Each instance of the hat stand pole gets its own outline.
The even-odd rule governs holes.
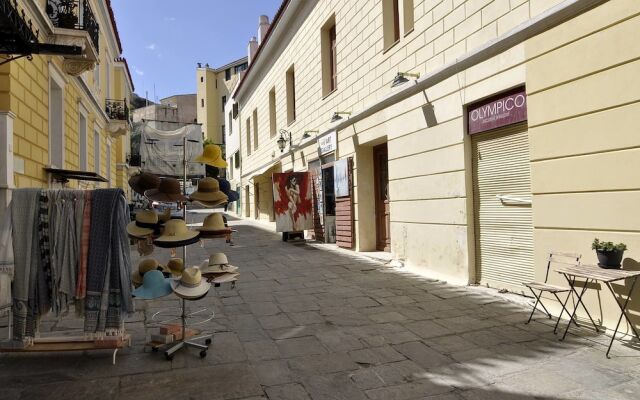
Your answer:
[[[181,349],[190,347],[195,348],[200,350],[200,357],[202,358],[206,357],[208,348],[212,341],[213,335],[211,334],[206,334],[191,338],[187,341],[186,334],[186,328],[188,315],[186,313],[186,300],[182,298],[181,314],[180,318],[181,322],[181,330],[182,334],[180,340],[176,341],[174,345],[165,351],[165,356],[167,360],[172,360],[175,353]],[[188,164],[186,152],[187,152],[187,138],[185,134],[183,141],[183,195],[187,195],[186,189],[187,177],[187,168]],[[183,214],[183,218],[186,224],[187,222],[187,202],[181,202]],[[186,246],[182,246],[183,252],[183,259],[186,266],[187,263],[187,251]],[[205,339],[205,344],[194,343],[194,340],[201,340]]]

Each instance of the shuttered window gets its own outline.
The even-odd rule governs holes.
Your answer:
[[[522,289],[521,283],[533,280],[534,275],[533,254],[533,230],[531,200],[531,186],[528,138],[525,124],[519,124],[496,132],[479,134],[472,136],[475,229],[476,261],[477,282],[491,286],[515,289]]]

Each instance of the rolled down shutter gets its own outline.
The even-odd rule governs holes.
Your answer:
[[[526,124],[519,124],[494,132],[477,134],[472,137],[474,185],[474,208],[477,282],[487,285],[522,290],[522,283],[532,281],[534,276],[533,255],[533,229],[531,199],[531,185],[528,138]]]

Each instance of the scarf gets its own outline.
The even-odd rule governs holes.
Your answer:
[[[81,237],[80,244],[80,255],[77,280],[76,293],[76,299],[84,299],[86,295],[86,283],[87,265],[89,246],[89,242],[91,223],[91,206],[92,192],[88,190],[85,194],[81,228],[79,232]]]
[[[39,316],[36,303],[36,285],[40,255],[38,243],[37,220],[39,204],[40,189],[16,189],[12,195],[11,214],[12,240],[14,259],[14,279],[12,287],[13,305],[12,309],[13,315],[13,336],[15,340],[28,340],[34,337],[37,330]]]
[[[100,189],[93,192],[91,210],[92,219],[90,231],[86,284],[85,311],[85,320],[84,329],[86,334],[109,334],[122,332],[123,314],[133,312],[133,305],[130,294],[130,272],[131,268],[126,229],[127,218],[126,203],[121,189]]]
[[[11,284],[14,274],[14,266],[13,247],[12,234],[10,204],[3,212],[0,224],[0,316],[3,316],[10,312],[12,303],[12,297]]]

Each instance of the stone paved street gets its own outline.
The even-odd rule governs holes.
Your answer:
[[[361,256],[329,249],[318,244],[283,243],[279,236],[247,221],[236,221],[235,247],[220,241],[208,241],[203,249],[194,245],[189,248],[192,265],[204,259],[208,252],[225,251],[231,262],[241,268],[241,279],[236,288],[218,288],[192,307],[207,306],[215,308],[215,320],[205,326],[216,333],[207,357],[201,360],[195,350],[178,353],[171,363],[143,346],[147,335],[158,330],[152,327],[152,315],[158,310],[179,305],[174,296],[159,301],[137,302],[138,312],[128,321],[127,328],[134,338],[133,347],[119,351],[116,366],[112,366],[110,352],[0,355],[0,397],[4,399],[272,399],[356,400],[431,399],[435,400],[474,399],[637,399],[640,392],[640,352],[616,342],[611,361],[604,357],[606,337],[584,333],[559,343],[547,320],[526,325],[527,307],[475,288],[457,287],[403,273]],[[43,323],[44,330],[71,332],[81,326],[81,321],[67,318],[60,321],[48,320]],[[154,255],[163,263],[169,258],[168,251],[158,249]]]

